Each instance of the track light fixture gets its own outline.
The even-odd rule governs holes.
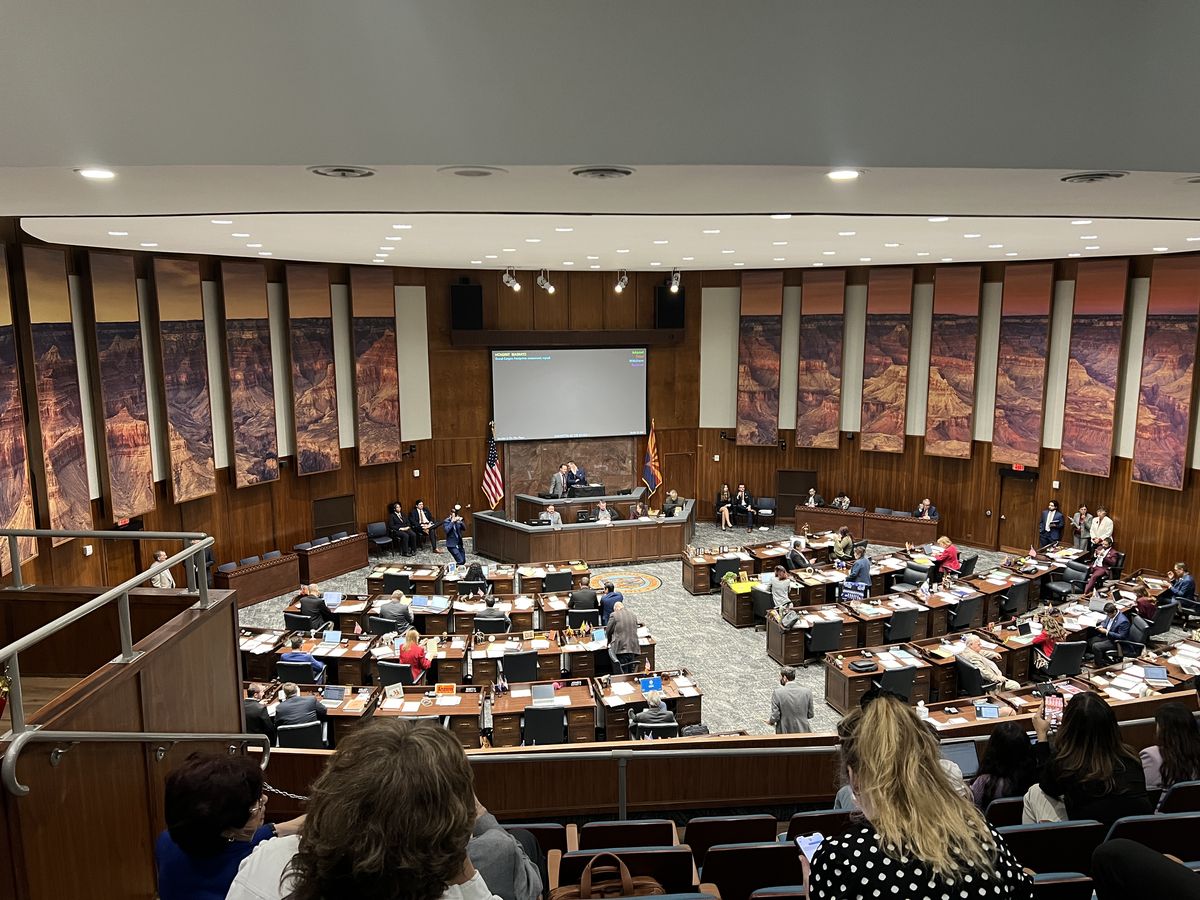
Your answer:
[[[620,270],[618,273],[618,278],[613,289],[617,294],[622,293],[628,284],[629,280],[627,270]]]
[[[674,294],[679,293],[681,276],[677,268],[674,268],[671,274],[669,284],[669,291]]]
[[[514,292],[520,292],[521,286],[515,275],[515,271],[511,267],[506,270],[502,277],[503,284],[508,287]]]
[[[550,294],[555,293],[555,288],[549,279],[547,270],[543,269],[539,274],[536,282],[538,286]]]

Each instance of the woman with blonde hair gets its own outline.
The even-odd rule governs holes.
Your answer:
[[[418,630],[410,629],[404,634],[404,643],[398,653],[398,662],[410,665],[413,682],[417,683],[425,672],[431,667],[431,662],[427,656],[424,647],[419,641],[420,636]]]
[[[897,698],[883,694],[863,708],[851,712],[838,726],[843,762],[865,821],[833,838],[826,839],[805,869],[809,900],[825,898],[902,897],[906,900],[937,900],[948,895],[960,900],[975,898],[1032,900],[1032,883],[998,834],[991,829],[980,811],[951,784],[939,762],[938,743],[913,710]]]

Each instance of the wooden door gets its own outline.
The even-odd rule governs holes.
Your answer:
[[[1001,550],[1025,551],[1036,542],[1038,511],[1036,500],[1037,474],[1033,473],[1002,470],[999,517],[999,546]]]
[[[776,491],[777,519],[793,522],[796,506],[802,504],[807,497],[808,489],[817,487],[817,472],[812,470],[801,470],[779,469],[776,474]],[[827,485],[824,497],[827,503],[834,498]]]
[[[432,511],[436,519],[440,521],[448,515],[454,504],[460,504],[463,508],[462,514],[466,525],[465,534],[471,534],[472,511],[482,508],[487,509],[479,484],[474,483],[472,475],[472,465],[468,463],[437,465],[435,470],[436,488],[436,506]]]
[[[696,497],[694,452],[672,452],[663,455],[663,483],[647,505],[655,509],[660,508],[667,491],[675,489],[681,498]]]

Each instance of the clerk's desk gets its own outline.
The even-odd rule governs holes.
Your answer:
[[[691,540],[694,532],[694,500],[686,500],[681,516],[641,519],[623,518],[610,525],[572,522],[564,515],[562,527],[533,526],[506,518],[502,511],[481,511],[473,513],[474,549],[477,554],[504,562],[546,559],[586,559],[595,564],[608,564],[676,558]]]
[[[604,500],[609,507],[615,506],[623,518],[628,518],[628,510],[635,502],[645,499],[646,491],[645,486],[638,486],[627,493],[607,494],[579,497],[545,498],[536,495],[528,494],[514,494],[516,517],[522,521],[538,518],[539,514],[552,504],[562,515],[564,523],[576,521],[576,512],[582,509],[594,514],[600,500]]]

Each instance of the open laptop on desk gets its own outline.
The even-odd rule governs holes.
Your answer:
[[[961,771],[964,779],[970,780],[978,773],[979,763],[975,740],[941,742],[940,751],[942,758],[955,763]]]
[[[326,606],[331,610],[336,609],[344,599],[344,595],[340,592],[327,591],[323,593],[323,600]]]
[[[540,707],[555,706],[555,694],[553,684],[533,684],[531,687],[531,705]]]
[[[331,648],[341,643],[342,636],[342,632],[331,630],[322,634],[321,639],[321,644],[315,649],[319,649],[327,647]]]

